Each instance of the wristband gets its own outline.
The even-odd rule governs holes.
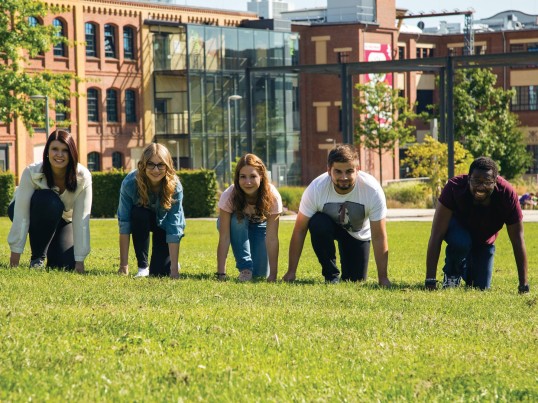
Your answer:
[[[427,278],[425,281],[425,285],[426,287],[431,286],[435,286],[437,283],[437,279],[435,278]]]

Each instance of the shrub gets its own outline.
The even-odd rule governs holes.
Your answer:
[[[298,187],[284,186],[284,187],[277,188],[282,198],[283,204],[286,208],[290,211],[298,212],[299,208],[300,201],[303,193],[305,189],[304,187]]]
[[[181,170],[178,174],[184,189],[183,205],[185,216],[190,218],[197,217],[208,217],[214,215],[217,202],[217,192],[218,188],[215,171],[202,169],[200,170]]]
[[[120,170],[116,170],[108,172],[92,172],[93,195],[92,208],[92,217],[106,217],[110,218],[115,217],[118,208],[121,184],[127,173]]]
[[[0,216],[7,216],[7,211],[9,204],[12,199],[15,188],[15,178],[14,174],[8,171],[9,172],[0,172]]]
[[[426,183],[414,181],[405,181],[403,182],[399,182],[393,183],[385,187],[384,190],[387,200],[387,206],[395,208],[423,208],[432,207],[431,192]]]

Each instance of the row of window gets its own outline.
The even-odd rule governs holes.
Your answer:
[[[119,91],[115,89],[106,89],[106,122],[118,123],[120,122]],[[87,92],[88,122],[98,122],[101,120],[100,99],[100,90],[95,88],[89,88]],[[135,123],[137,120],[136,105],[136,91],[131,89],[124,92],[124,101],[125,123]]]
[[[118,58],[118,27],[111,24],[104,24],[104,39],[103,43],[105,52],[105,57],[114,59]],[[85,23],[85,30],[86,52],[86,57],[98,57],[98,25],[93,23]],[[123,29],[123,55],[124,59],[133,60],[135,57],[135,28],[130,26],[125,26]],[[59,37],[67,37],[67,31],[66,22],[58,18],[53,20],[53,25],[57,30],[56,35]],[[64,43],[60,42],[54,46],[53,51],[54,56],[63,57],[67,57],[67,50]],[[28,17],[28,24],[33,27],[43,23],[35,17]]]
[[[538,110],[538,86],[534,86],[519,86],[513,87],[515,93],[512,98],[511,111],[533,111]]]
[[[100,171],[102,170],[101,163],[101,155],[97,152],[92,152],[87,155],[87,167],[91,172]],[[120,152],[116,151],[112,153],[112,167],[116,169],[122,169],[123,165],[124,155]]]
[[[106,58],[117,58],[118,54],[118,29],[116,26],[109,24],[105,24],[104,27],[104,41],[103,41]],[[99,41],[98,36],[98,28],[97,24],[91,23],[85,23],[86,57],[98,57],[98,45]],[[135,28],[128,26],[123,27],[123,55],[124,59],[134,60],[135,54]]]

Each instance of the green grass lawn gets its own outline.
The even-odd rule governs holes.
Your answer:
[[[433,292],[423,291],[426,246],[431,224],[426,222],[388,222],[390,252],[389,274],[394,286],[391,290],[378,289],[372,252],[368,282],[357,284],[325,285],[310,243],[306,242],[296,284],[238,283],[231,259],[227,268],[233,279],[223,283],[215,281],[217,236],[215,222],[188,220],[180,254],[182,279],[136,279],[116,275],[119,258],[116,220],[92,220],[92,251],[86,262],[87,276],[65,272],[28,269],[28,265],[8,270],[9,250],[6,240],[10,223],[6,217],[0,221],[0,401],[352,401],[538,401],[538,300],[535,286],[528,295],[517,295],[517,274],[511,249],[505,229],[498,240],[492,291],[481,292],[464,288]],[[538,224],[525,224],[531,287],[536,284],[534,270],[538,265]],[[286,270],[288,245],[293,222],[281,222],[281,252],[279,278]],[[131,271],[137,270],[131,250]],[[20,261],[29,262],[28,250]]]

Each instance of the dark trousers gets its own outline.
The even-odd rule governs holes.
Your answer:
[[[370,241],[361,241],[351,236],[347,231],[337,224],[327,215],[323,213],[316,213],[310,218],[308,227],[310,232],[312,246],[322,267],[322,274],[328,282],[340,274],[336,264],[336,254],[335,241],[337,241],[340,256],[342,273],[341,279],[345,281],[361,281],[366,280],[367,276],[370,245]]]
[[[168,245],[166,241],[166,232],[157,226],[156,215],[154,212],[146,208],[138,206],[134,206],[131,211],[131,229],[134,248],[139,268],[145,268],[149,266],[150,276],[168,276],[170,273],[170,267],[171,263]],[[148,266],[148,256],[150,241],[150,233],[153,232],[152,243],[151,263]]]
[[[64,207],[63,203],[57,194],[53,191],[49,189],[35,190],[30,203],[30,211],[29,236],[31,251],[31,260],[41,259],[43,260],[47,259],[47,267],[54,267],[65,268],[73,270],[75,266],[74,252],[73,233],[72,223],[65,221],[62,217]],[[8,209],[8,216],[13,221],[15,203],[11,203]]]

